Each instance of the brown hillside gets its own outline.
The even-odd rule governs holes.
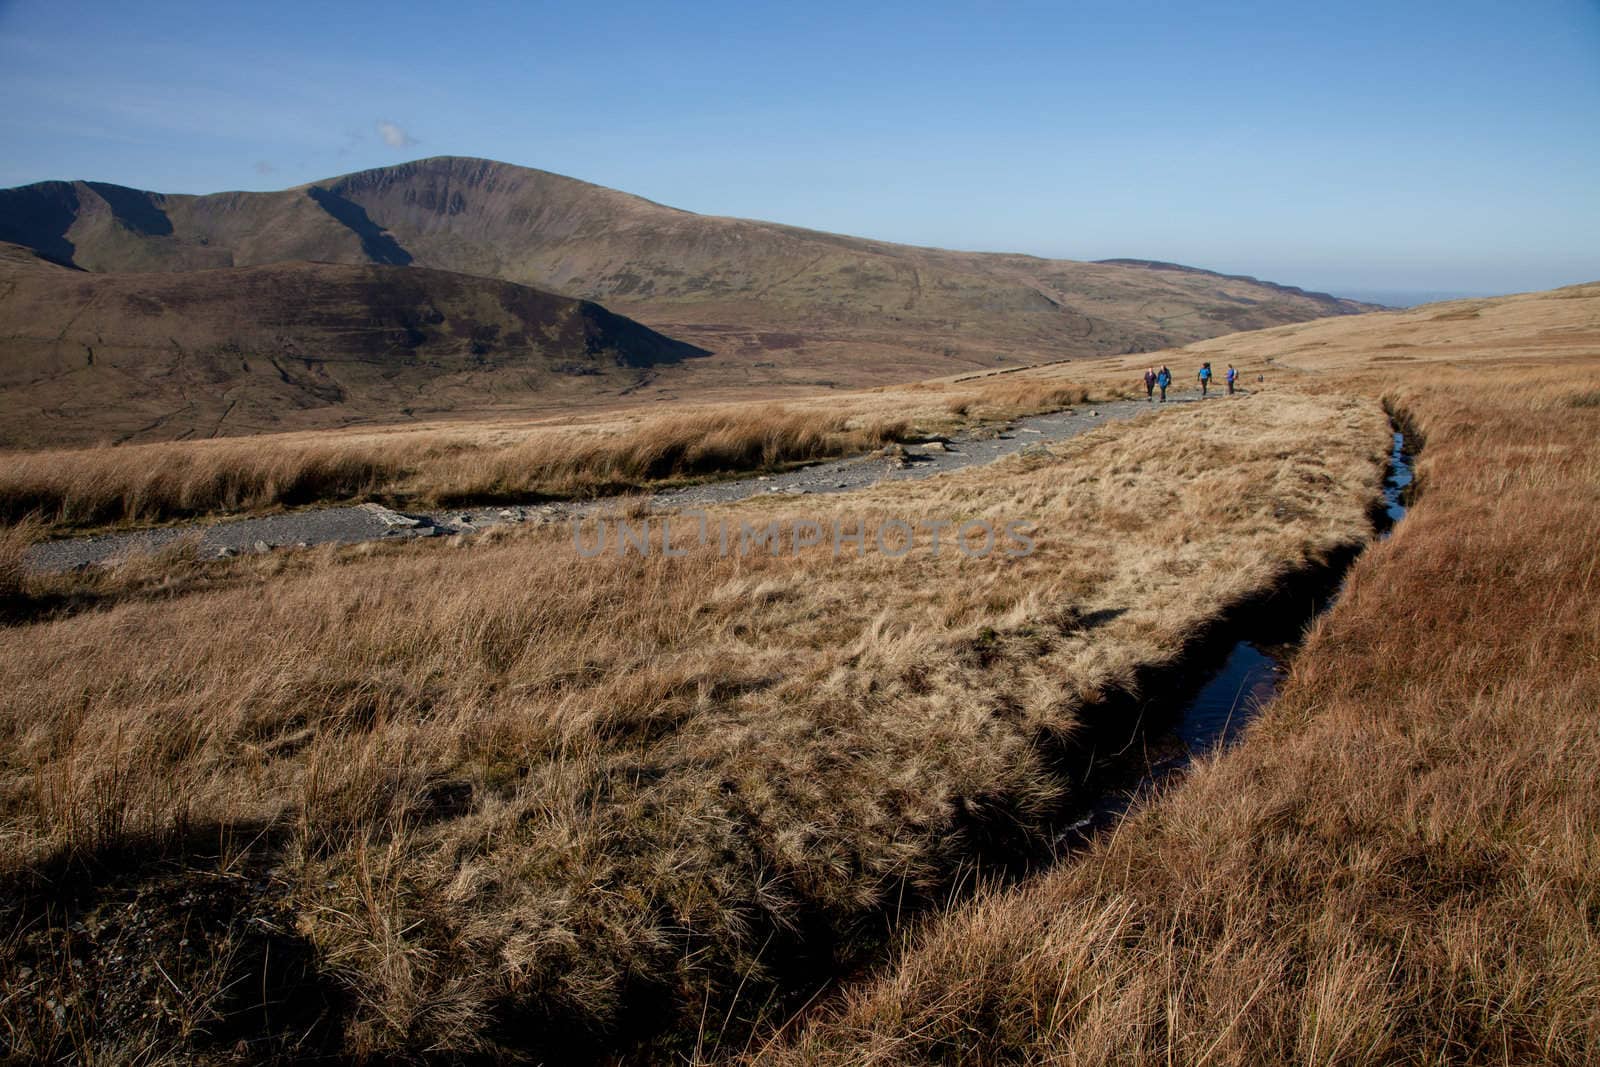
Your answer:
[[[281,192],[165,196],[102,183],[54,182],[0,191],[0,237],[92,271],[167,271],[305,260],[432,267],[514,281],[594,300],[719,353],[715,377],[688,384],[726,384],[728,374],[776,384],[871,384],[1000,363],[1142,351],[1234,332],[1365,309],[1363,305],[1244,278],[1139,261],[1092,263],[911,247],[756,221],[698,215],[550,173],[484,160],[442,157],[353,174]]]
[[[75,273],[14,250],[0,257],[0,443],[8,447],[202,437],[280,429],[310,429],[451,412],[576,403],[636,386],[655,366],[705,354],[597,306],[510,283],[432,270],[369,265],[293,264],[152,274]]]
[[[6,242],[0,242],[0,269],[32,269],[60,274],[73,271],[73,268],[64,265],[48,258],[34,249]]]

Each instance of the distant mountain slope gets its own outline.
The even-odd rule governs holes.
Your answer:
[[[57,273],[81,273],[76,268],[64,265],[48,258],[34,249],[12,243],[0,242],[0,268],[40,270]]]
[[[1308,291],[1302,288],[1262,280],[1252,276],[1236,274],[1222,274],[1173,262],[1127,258],[1113,258],[1093,261],[1097,264],[1135,267],[1153,271],[1168,271],[1202,275],[1261,286],[1274,292],[1291,297],[1306,297],[1319,301],[1331,300],[1346,305],[1362,303],[1348,298],[1334,297],[1326,293]],[[1369,304],[1366,310],[1377,310],[1382,309]]]
[[[85,274],[38,260],[17,247],[0,245],[0,447],[169,439],[404,420],[407,416],[585,402],[635,386],[659,366],[706,354],[595,305],[501,281],[431,270],[387,266],[290,263],[259,267],[144,274]]]
[[[749,220],[698,215],[551,173],[483,160],[443,157],[352,174],[281,192],[166,195],[89,182],[52,182],[0,191],[0,239],[26,245],[46,256],[93,271],[167,271],[305,260],[429,267],[509,280],[596,301],[715,351],[725,364],[767,368],[774,379],[825,372],[854,384],[1010,362],[1140,351],[1250,329],[1365,310],[1352,301],[1194,269],[1153,269],[1149,262],[1083,262],[912,247]]]

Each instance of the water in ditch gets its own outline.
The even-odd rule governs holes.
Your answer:
[[[1284,633],[1282,644],[1261,644],[1254,640],[1240,640],[1230,649],[1226,658],[1185,707],[1175,730],[1193,756],[1231,743],[1254,712],[1275,696],[1288,656],[1297,648],[1303,627],[1332,601],[1331,597],[1316,606],[1293,633]],[[1407,512],[1406,494],[1413,481],[1411,457],[1402,432],[1394,431],[1388,471],[1385,479],[1380,537],[1387,537]]]
[[[1275,612],[1224,651],[1217,666],[1190,681],[1173,708],[1152,712],[1164,725],[1138,730],[1121,749],[1104,753],[1106,772],[1097,800],[1056,835],[1057,847],[1074,848],[1117,820],[1145,792],[1198,757],[1233,743],[1246,725],[1273,698],[1306,626],[1337,598],[1341,582],[1336,574],[1331,586],[1300,592],[1287,612]],[[1395,429],[1378,520],[1380,538],[1386,538],[1406,515],[1408,492],[1413,483],[1412,455],[1402,432]]]

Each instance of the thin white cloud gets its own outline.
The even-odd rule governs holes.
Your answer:
[[[392,148],[404,148],[420,143],[396,123],[385,119],[376,123],[377,132],[385,144]]]

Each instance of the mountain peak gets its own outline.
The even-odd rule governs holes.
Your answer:
[[[761,374],[863,384],[982,367],[1150,350],[1242,330],[1361,310],[1363,306],[1275,284],[1150,261],[1079,262],[908,246],[758,221],[690,213],[554,172],[474,157],[435,156],[350,173],[276,192],[166,195],[101,183],[46,183],[0,192],[0,239],[30,248],[52,260],[97,272],[180,271],[298,261],[424,267],[529,285],[571,297],[594,300]]]

